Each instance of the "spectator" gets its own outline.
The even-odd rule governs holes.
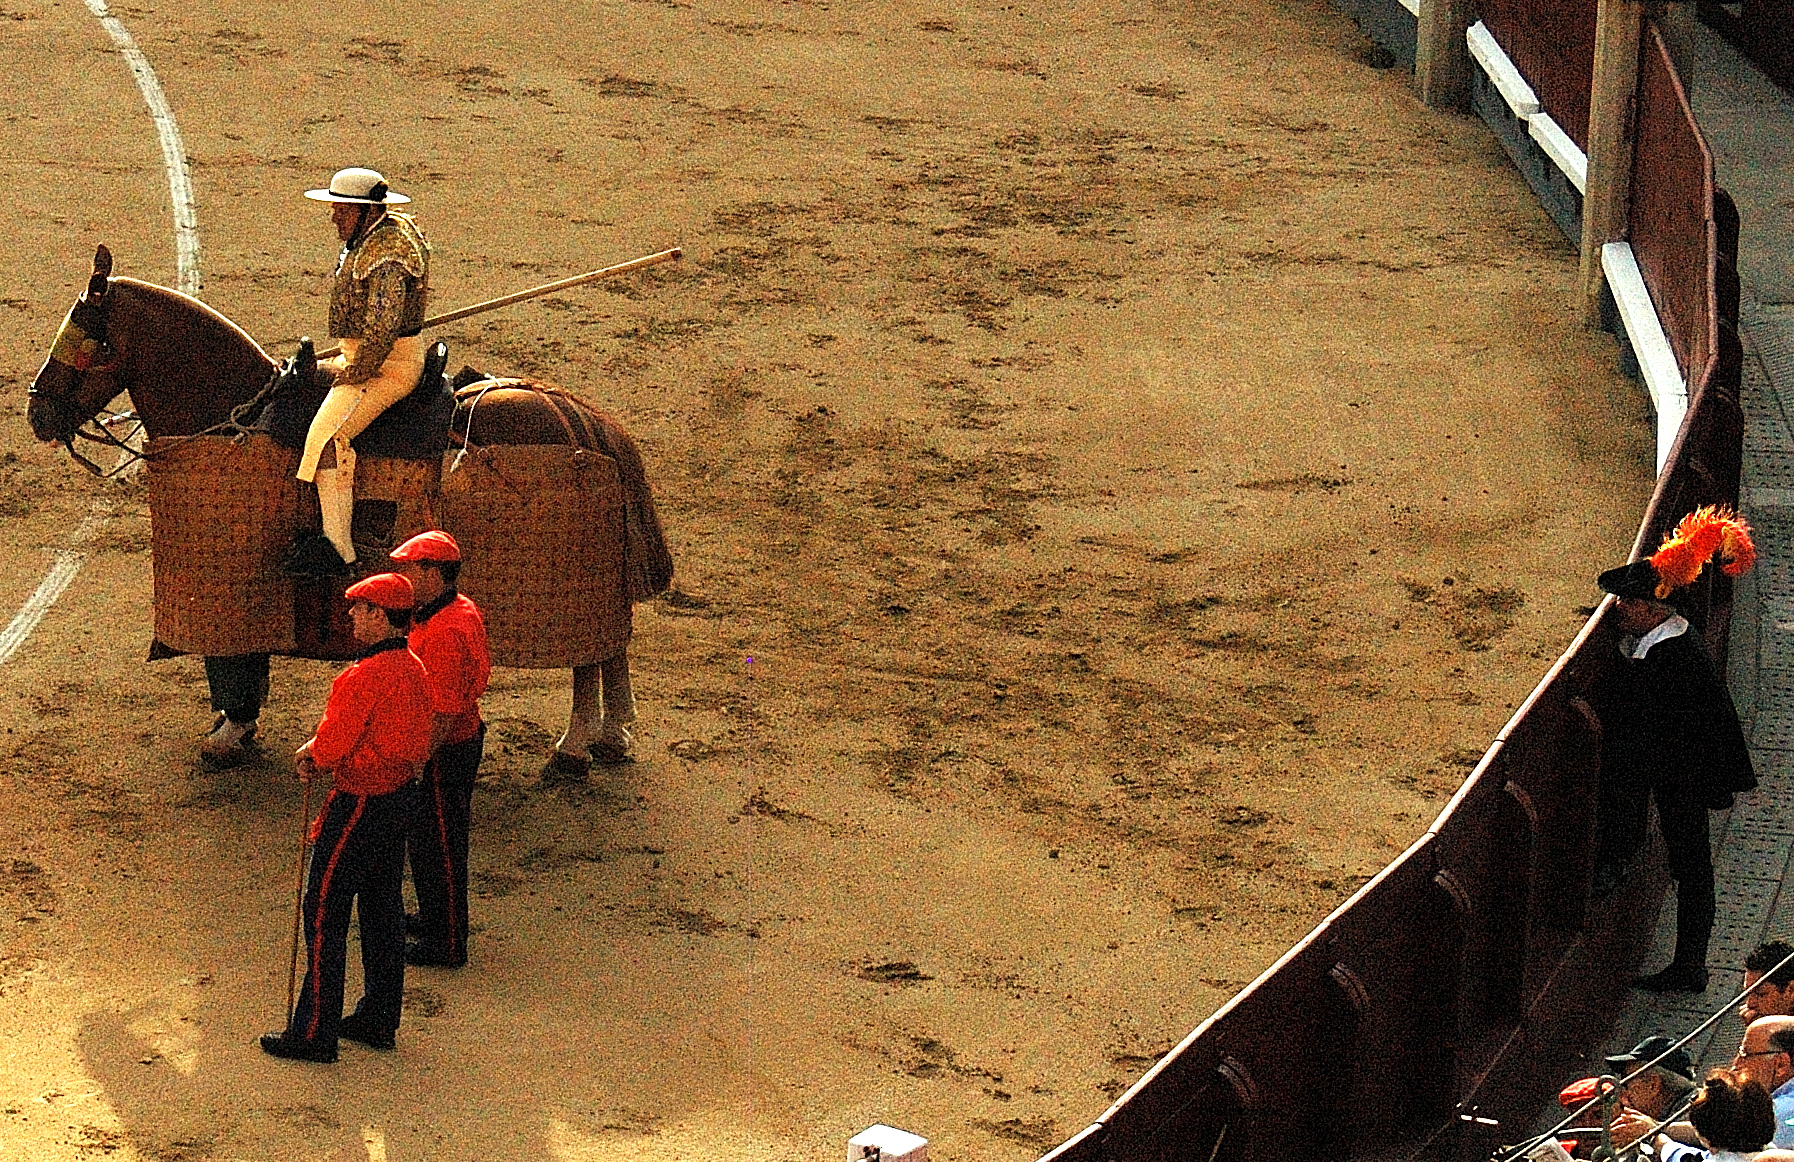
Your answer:
[[[1794,1016],[1771,1016],[1757,1019],[1748,1026],[1732,1065],[1737,1073],[1762,1085],[1771,1095],[1774,1118],[1774,1145],[1780,1148],[1794,1147],[1794,1055]]]
[[[1710,1150],[1709,1162],[1743,1162],[1769,1144],[1775,1128],[1769,1092],[1758,1082],[1730,1069],[1719,1068],[1711,1071],[1694,1099],[1690,1112],[1690,1121]]]
[[[1761,943],[1747,958],[1744,965],[1744,1003],[1739,1013],[1747,1025],[1762,1017],[1791,1015],[1794,1011],[1794,959],[1794,947],[1781,939]]]
[[[1623,1078],[1619,1094],[1621,1105],[1611,1124],[1614,1147],[1623,1148],[1636,1142],[1667,1116],[1681,1099],[1695,1087],[1693,1066],[1687,1053],[1679,1048],[1671,1050],[1674,1039],[1660,1034],[1643,1039],[1627,1053],[1605,1057],[1608,1071]],[[1661,1061],[1648,1068],[1639,1068],[1660,1057]]]

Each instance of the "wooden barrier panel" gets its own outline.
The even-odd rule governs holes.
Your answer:
[[[1597,0],[1481,0],[1477,8],[1482,20],[1538,97],[1541,107],[1583,151],[1587,151],[1591,85],[1594,61]]]
[[[1691,395],[1714,349],[1713,241],[1713,165],[1660,32],[1654,23],[1647,25],[1636,94],[1636,136],[1634,148],[1629,238],[1661,323],[1674,348]]]
[[[1606,1028],[1656,918],[1666,878],[1657,866],[1600,900],[1591,896],[1599,792],[1600,724],[1582,696],[1617,663],[1616,632],[1597,614],[1541,682],[1427,834],[1151,1069],[1093,1125],[1047,1156],[1052,1162],[1230,1160],[1292,1156],[1337,1159],[1486,1157],[1491,1146],[1524,1137],[1573,1062]],[[1712,164],[1660,36],[1652,28],[1641,61],[1638,163],[1645,192],[1633,205],[1633,244],[1666,324],[1685,347],[1690,406],[1640,526],[1633,556],[1653,550],[1682,515],[1705,503],[1737,504],[1742,453],[1741,346],[1735,330],[1737,211],[1712,182]],[[1527,51],[1576,57],[1575,30],[1586,15],[1591,62],[1594,0],[1484,0],[1483,16],[1522,66]],[[1685,610],[1723,660],[1732,599],[1730,581],[1711,569]],[[1580,122],[1564,114],[1560,124],[1586,132],[1586,83]],[[1538,67],[1527,76],[1546,94]]]
[[[1103,1118],[1102,1157],[1113,1159],[1164,1160],[1207,1156],[1219,1146],[1218,1159],[1276,1156],[1298,1142],[1309,1157],[1377,1156],[1403,1143],[1419,1145],[1450,1115],[1456,1065],[1453,1046],[1436,1032],[1456,1024],[1458,951],[1463,913],[1451,881],[1440,882],[1427,836],[1391,865],[1264,976],[1198,1029],[1140,1080]]]

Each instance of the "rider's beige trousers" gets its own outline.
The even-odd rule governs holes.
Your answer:
[[[326,443],[336,443],[336,468],[353,480],[354,455],[349,443],[389,407],[410,393],[416,386],[424,368],[424,347],[418,335],[396,338],[391,351],[375,377],[358,384],[333,386],[310,425],[297,476],[301,481],[313,482]],[[341,338],[342,353],[319,364],[338,372],[354,360],[359,339]]]

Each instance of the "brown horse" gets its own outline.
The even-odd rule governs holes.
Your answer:
[[[31,385],[27,418],[39,439],[67,444],[120,392],[128,393],[149,438],[195,435],[229,423],[234,408],[255,396],[273,377],[277,365],[247,333],[204,303],[171,289],[112,275],[112,255],[101,245],[87,287],[71,309],[42,368]],[[645,542],[650,562],[630,561],[630,598],[639,599],[669,583],[671,567],[635,444],[611,415],[581,407],[577,416],[565,394],[525,379],[475,384],[462,395],[479,400],[478,407],[458,406],[454,430],[470,445],[564,445],[577,442],[573,427],[596,439],[596,447],[616,460],[628,500],[632,543]],[[615,655],[574,666],[572,713],[549,766],[560,773],[584,769],[591,756],[614,761],[627,753],[633,711],[626,646]],[[266,688],[267,654],[206,659],[214,708],[238,722],[253,721]]]

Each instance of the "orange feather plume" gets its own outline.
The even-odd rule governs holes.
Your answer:
[[[1748,526],[1728,506],[1702,506],[1683,518],[1649,561],[1661,580],[1655,593],[1659,599],[1665,598],[1675,589],[1693,584],[1708,561],[1718,558],[1725,574],[1736,577],[1749,569],[1755,560],[1755,551]]]

